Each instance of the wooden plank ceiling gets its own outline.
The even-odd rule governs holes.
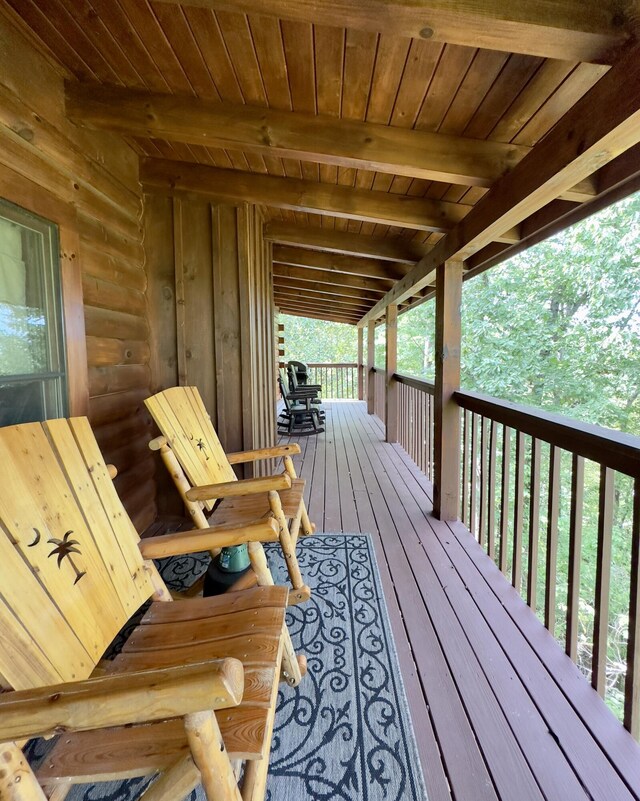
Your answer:
[[[69,75],[67,112],[78,124],[115,130],[127,137],[142,159],[141,178],[148,191],[200,193],[235,200],[253,200],[265,208],[267,237],[274,243],[274,285],[276,302],[284,311],[355,323],[477,205],[502,174],[511,171],[631,45],[633,16],[621,0],[530,0],[526,3],[443,0],[358,2],[354,0],[223,0],[4,0]],[[473,269],[482,269],[612,189],[632,179],[639,167],[634,151],[605,176],[597,173],[563,190],[543,214],[501,232],[473,259]],[[414,294],[403,293],[401,309],[430,294],[424,280]]]

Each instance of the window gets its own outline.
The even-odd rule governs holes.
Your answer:
[[[66,370],[58,240],[58,231],[55,225],[5,201],[0,200],[0,426],[66,416],[67,407]]]

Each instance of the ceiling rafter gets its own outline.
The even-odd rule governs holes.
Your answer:
[[[187,162],[147,158],[141,162],[140,178],[145,188],[173,194],[191,193],[224,199],[256,203],[280,208],[427,231],[444,232],[452,229],[473,207],[464,204],[392,194],[377,190],[356,189],[352,187],[224,169]],[[518,230],[508,230],[501,235],[501,240],[511,243],[519,241]]]
[[[362,257],[347,256],[340,254],[328,253],[290,246],[274,245],[273,250],[273,260],[278,263],[333,271],[345,274],[358,275],[373,278],[385,278],[397,280],[403,277],[409,270],[408,266]]]
[[[360,276],[349,275],[333,271],[298,266],[284,265],[274,262],[274,274],[286,278],[297,280],[308,280],[334,286],[346,286],[358,289],[369,289],[387,291],[394,287],[394,281],[390,279],[369,278]]]
[[[375,237],[315,227],[305,227],[287,223],[269,222],[264,227],[264,235],[266,239],[275,243],[294,246],[331,253],[367,257],[413,265],[429,251],[430,247],[408,239]]]
[[[67,82],[66,87],[66,114],[77,124],[88,128],[109,130],[129,137],[142,137],[265,154],[311,162],[467,186],[491,187],[499,177],[513,168],[531,149],[524,146],[316,115],[225,103],[215,103],[197,98]],[[595,182],[587,179],[568,193],[567,199],[581,202],[595,196]]]

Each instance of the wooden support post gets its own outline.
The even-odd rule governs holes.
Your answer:
[[[371,320],[368,324],[367,333],[367,410],[368,414],[374,414],[375,406],[375,377],[373,371],[375,364],[375,321]]]
[[[437,267],[436,288],[436,373],[435,377],[434,496],[434,515],[441,520],[457,520],[459,505],[460,413],[453,396],[460,383],[461,302],[463,261],[448,261]]]
[[[358,391],[358,400],[364,400],[364,366],[363,361],[364,341],[363,343],[364,335],[364,331],[363,327],[358,327],[357,332],[358,339],[357,352],[357,369]]]
[[[386,441],[393,443],[398,441],[398,385],[394,377],[397,370],[397,327],[398,307],[394,303],[386,308],[386,378],[385,387],[386,391],[385,420]]]

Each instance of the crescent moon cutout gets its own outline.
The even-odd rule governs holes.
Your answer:
[[[41,537],[41,535],[37,528],[33,528],[34,532],[35,532],[36,536],[33,542],[29,543],[28,542],[28,547],[33,547],[37,545],[40,541]]]

